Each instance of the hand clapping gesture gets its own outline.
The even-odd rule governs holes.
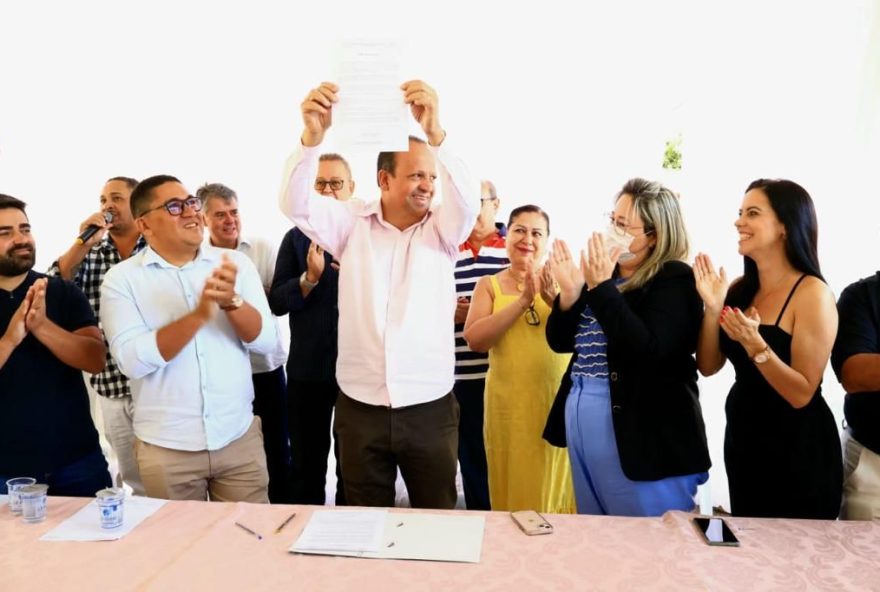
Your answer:
[[[728,288],[728,279],[722,266],[717,274],[711,260],[706,254],[698,253],[695,259],[693,269],[697,290],[704,303],[706,311],[714,315],[720,314]]]
[[[605,245],[604,236],[600,233],[594,232],[588,241],[586,252],[581,250],[581,258],[580,265],[584,280],[589,289],[593,289],[600,284],[612,277],[616,263],[622,252],[621,247],[614,247],[610,253]]]
[[[572,298],[572,300],[576,300],[585,284],[584,275],[581,270],[575,263],[567,243],[560,239],[554,239],[553,246],[548,261],[553,278],[558,285],[561,293]]]
[[[323,273],[325,266],[324,250],[316,242],[311,242],[309,246],[306,259],[307,267],[306,277],[309,282],[313,283],[317,283],[320,279]]]

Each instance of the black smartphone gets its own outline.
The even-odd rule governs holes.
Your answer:
[[[724,520],[720,518],[698,517],[694,517],[693,522],[702,535],[706,543],[710,545],[727,546],[739,546],[739,541]]]

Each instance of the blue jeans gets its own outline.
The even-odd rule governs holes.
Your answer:
[[[565,413],[567,442],[575,491],[578,514],[634,516],[658,516],[669,510],[692,511],[697,487],[708,479],[708,473],[670,477],[654,481],[633,481],[624,476],[619,457],[611,412],[609,383],[605,379],[573,377],[573,385],[567,399]]]
[[[112,486],[107,463],[101,451],[98,449],[68,465],[51,472],[38,475],[22,475],[0,476],[0,493],[6,493],[6,480],[12,477],[25,476],[34,476],[39,483],[45,483],[49,486],[48,494],[58,496],[83,497],[93,497],[97,491]]]

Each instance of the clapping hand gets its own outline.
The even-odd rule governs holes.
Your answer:
[[[581,250],[581,258],[580,265],[584,280],[589,289],[593,289],[600,284],[612,278],[616,263],[623,251],[620,247],[614,246],[610,253],[605,245],[603,233],[594,232],[588,241],[586,252]]]
[[[698,253],[695,259],[693,269],[697,290],[704,303],[706,311],[714,315],[720,314],[728,288],[728,279],[722,266],[717,274],[711,260],[706,254]]]

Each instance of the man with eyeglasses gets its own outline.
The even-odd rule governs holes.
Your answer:
[[[84,240],[77,238],[72,246],[50,266],[46,274],[73,281],[85,294],[101,324],[100,287],[108,270],[118,263],[141,251],[146,245],[131,215],[130,196],[137,182],[134,178],[119,176],[110,179],[105,183],[100,196],[100,210],[81,223],[79,229],[82,234],[91,226],[98,228],[94,234]],[[133,409],[129,380],[120,370],[110,354],[108,346],[106,364],[102,371],[90,376],[90,383],[98,395],[105,436],[117,458],[120,479],[132,488],[134,495],[145,495],[133,451],[134,434],[132,425]]]
[[[399,89],[428,141],[410,136],[408,151],[379,153],[376,178],[382,196],[371,204],[351,204],[321,198],[313,189],[321,143],[331,122],[339,86],[326,82],[311,91],[300,106],[305,129],[294,153],[288,161],[279,206],[306,235],[340,259],[337,379],[341,389],[336,405],[335,429],[338,435],[346,500],[351,505],[394,506],[396,477],[399,467],[413,508],[454,508],[457,498],[455,484],[458,438],[458,405],[452,392],[454,377],[453,319],[455,307],[454,265],[460,245],[470,233],[479,210],[479,183],[470,176],[465,166],[442,146],[447,135],[440,123],[437,93],[428,85],[418,80],[404,83]],[[443,204],[431,208],[438,175],[443,181]]]
[[[472,352],[463,336],[463,329],[476,283],[480,277],[497,273],[510,265],[506,252],[505,238],[507,230],[505,224],[496,222],[500,203],[494,184],[489,181],[481,181],[481,208],[476,223],[467,240],[460,245],[455,270],[457,304],[455,314],[455,333],[456,359],[454,392],[460,408],[458,455],[466,504],[468,509],[481,510],[490,510],[486,454],[483,435],[485,378],[488,370],[488,353]]]
[[[288,422],[291,438],[293,496],[295,503],[323,505],[326,499],[325,493],[328,458],[331,442],[331,420],[339,389],[336,378],[338,313],[338,265],[331,254],[310,239],[298,228],[292,228],[284,237],[280,247],[269,297],[270,308],[277,315],[288,314],[291,339],[287,368],[288,382]],[[348,163],[340,154],[326,153],[320,155],[313,189],[321,195],[342,202],[351,200],[355,186]],[[337,444],[334,448],[337,478],[335,505],[346,505]]]
[[[251,353],[252,379],[254,387],[254,413],[260,418],[269,476],[269,503],[294,503],[290,489],[290,450],[287,414],[287,393],[286,380],[283,366],[287,358],[287,352],[281,340],[276,318],[272,317],[278,337],[273,351],[268,355]],[[238,198],[236,192],[222,183],[207,183],[198,189],[196,195],[202,202],[203,214],[207,231],[205,239],[206,243],[215,247],[236,250],[245,254],[255,265],[267,296],[274,272],[277,252],[274,244],[263,237],[245,236],[241,234],[241,221]]]
[[[253,390],[249,352],[270,354],[277,343],[276,329],[256,268],[244,254],[203,244],[202,201],[189,194],[176,177],[161,175],[142,180],[131,194],[131,211],[148,245],[146,249],[113,267],[106,275],[100,295],[105,332],[112,354],[131,381],[134,404],[135,453],[147,496],[169,499],[267,502],[268,477],[259,421],[252,412]]]

